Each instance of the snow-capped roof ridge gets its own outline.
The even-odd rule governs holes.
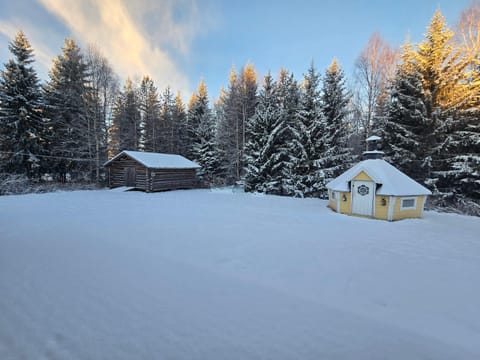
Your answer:
[[[383,159],[368,159],[360,162],[330,182],[326,185],[328,189],[335,191],[350,192],[349,182],[363,171],[369,176],[378,184],[380,185],[376,192],[379,195],[395,195],[399,196],[420,195],[431,195],[431,191],[426,188],[393,166]]]
[[[108,161],[103,165],[106,166],[124,154],[137,161],[143,165],[148,168],[157,168],[180,169],[191,169],[200,168],[200,165],[180,155],[176,154],[159,153],[138,151],[124,150]]]
[[[370,136],[370,137],[365,140],[367,141],[376,141],[381,140],[381,137],[380,137],[376,135],[374,135]]]

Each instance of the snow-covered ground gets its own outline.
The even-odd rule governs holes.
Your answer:
[[[140,192],[87,191],[0,197],[0,359],[386,359],[480,359],[480,218],[426,212],[425,218],[392,223],[338,215],[328,210],[324,201],[312,199],[297,199],[218,191],[193,190],[148,194]]]

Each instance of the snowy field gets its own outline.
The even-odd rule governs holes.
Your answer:
[[[140,192],[86,191],[0,197],[0,359],[280,359],[409,359],[480,359],[480,218],[426,212],[425,218],[391,223],[339,215],[327,210],[325,201],[252,195],[225,191],[192,190],[149,194]]]

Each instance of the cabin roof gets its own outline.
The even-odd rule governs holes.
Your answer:
[[[157,153],[149,152],[145,152],[124,150],[108,161],[103,166],[107,166],[111,164],[114,160],[118,159],[121,155],[126,155],[131,158],[148,168],[160,169],[193,169],[200,168],[200,165],[180,155],[174,154]]]
[[[381,195],[395,195],[399,196],[420,195],[431,195],[431,191],[412,179],[389,163],[382,159],[369,159],[360,162],[327,184],[326,187],[331,190],[335,191],[350,192],[350,181],[363,171],[369,176],[378,184],[380,185],[377,189],[376,194]]]
[[[370,137],[365,140],[367,141],[376,141],[381,140],[381,137],[374,135],[370,136]]]

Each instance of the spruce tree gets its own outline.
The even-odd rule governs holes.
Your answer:
[[[301,153],[297,156],[297,160],[295,166],[295,177],[294,181],[295,191],[295,196],[304,197],[322,196],[325,191],[325,184],[324,175],[319,161],[325,149],[323,138],[325,127],[324,120],[321,109],[321,100],[319,88],[320,77],[312,63],[303,79],[303,86],[300,101],[300,109],[298,115],[299,119],[296,131],[300,136],[298,140],[300,145]]]
[[[229,141],[231,138],[229,129],[227,125],[226,112],[227,93],[223,86],[222,86],[220,90],[218,99],[213,104],[213,115],[215,123],[217,150],[219,165],[218,173],[224,184],[232,185],[236,181],[235,176],[234,165],[233,156],[229,156],[229,150],[234,148],[234,146],[228,146],[234,143]]]
[[[260,92],[258,100],[258,104],[254,115],[249,120],[247,126],[247,132],[248,136],[245,150],[246,154],[245,159],[246,163],[245,184],[245,190],[251,192],[260,192],[270,194],[282,194],[282,186],[284,171],[284,163],[282,156],[287,150],[286,144],[284,140],[284,135],[287,129],[285,125],[285,119],[280,116],[280,114],[276,87],[270,74],[265,77],[263,87]]]
[[[144,151],[155,152],[161,151],[159,145],[162,143],[160,127],[160,106],[157,89],[152,79],[148,76],[144,76],[141,82],[139,92],[139,105],[142,127],[142,148]]]
[[[458,207],[467,206],[471,209],[462,209],[480,216],[480,112],[477,108],[456,113],[454,117],[447,118],[445,126],[449,129],[443,141],[438,147],[438,164],[434,173],[436,177],[435,188],[442,196],[445,203],[454,204]],[[469,199],[474,200],[476,204],[468,205]]]
[[[296,188],[295,185],[295,165],[303,152],[303,148],[300,139],[300,135],[298,131],[299,125],[300,95],[300,90],[293,74],[285,69],[281,69],[277,83],[277,89],[276,93],[279,110],[279,114],[286,128],[284,132],[281,141],[286,145],[282,147],[283,153],[279,155],[284,164],[282,167],[282,194],[287,195],[294,196]]]
[[[111,147],[116,150],[115,152],[126,150],[142,150],[141,142],[142,128],[140,113],[140,107],[137,92],[132,81],[128,78],[125,83],[124,88],[118,95],[113,107],[111,134]]]
[[[423,41],[413,50],[407,46],[403,55],[404,61],[412,67],[416,68],[421,77],[423,93],[422,98],[425,105],[426,117],[425,131],[428,135],[423,138],[424,145],[431,150],[430,161],[425,163],[425,176],[430,179],[425,180],[433,187],[438,180],[435,172],[444,170],[444,165],[440,158],[440,152],[438,146],[445,141],[448,125],[446,121],[459,111],[463,102],[463,87],[459,80],[466,66],[460,61],[460,53],[453,42],[454,33],[448,28],[445,20],[440,11],[436,11],[429,25]]]
[[[415,68],[404,63],[399,66],[390,91],[390,100],[387,112],[387,119],[381,132],[383,140],[383,149],[385,153],[386,159],[402,171],[417,181],[424,182],[428,171],[430,149],[426,147],[426,143],[425,139],[430,135],[428,132],[430,128],[425,105],[423,99],[423,88],[421,76]]]
[[[91,161],[94,161],[89,142],[89,133],[87,113],[88,83],[87,65],[80,49],[72,39],[66,39],[62,50],[62,54],[55,58],[53,66],[49,74],[49,80],[45,87],[46,112],[49,120],[49,152],[57,157],[50,163],[52,169],[60,181],[66,181],[68,173],[73,180],[86,179],[92,175],[88,173],[91,166]]]
[[[187,152],[187,118],[184,104],[182,100],[181,96],[178,91],[175,100],[175,105],[172,111],[172,119],[174,131],[174,149],[173,153],[179,154],[185,156],[186,156]]]
[[[229,77],[229,85],[227,90],[221,91],[218,102],[215,106],[216,108],[215,113],[217,117],[217,138],[219,149],[219,154],[221,157],[221,166],[224,178],[227,185],[235,183],[240,177],[240,162],[241,140],[244,136],[239,136],[241,133],[242,106],[241,99],[241,87],[238,75],[234,67],[232,67]]]
[[[459,80],[466,65],[460,61],[460,53],[454,43],[453,40],[454,33],[447,26],[445,19],[438,9],[434,15],[429,25],[423,41],[417,45],[416,51],[406,53],[411,55],[422,79],[427,117],[437,121],[436,117],[445,111],[457,109],[462,104],[462,86]]]
[[[37,178],[40,174],[40,158],[36,156],[44,154],[44,134],[45,128],[42,116],[42,96],[36,71],[32,66],[34,59],[33,50],[23,32],[19,31],[14,39],[9,45],[9,49],[13,56],[5,65],[4,69],[0,74],[0,172],[23,174],[31,178]]]
[[[169,153],[174,153],[174,123],[173,114],[175,106],[175,98],[169,86],[164,91],[161,98],[159,130],[159,137],[158,148],[160,152]]]
[[[320,163],[327,181],[336,177],[350,166],[354,159],[352,153],[352,149],[348,148],[348,132],[346,119],[348,114],[349,93],[346,89],[344,73],[335,59],[326,71],[323,81],[322,93],[321,97],[322,101],[322,110],[324,121],[323,143],[324,149],[320,159]]]
[[[217,149],[215,131],[215,127],[214,120],[209,105],[207,87],[202,79],[198,87],[197,93],[193,95],[189,105],[188,118],[188,129],[190,141],[190,158],[198,163],[201,167],[200,173],[206,183],[211,184],[216,182],[218,167]]]
[[[453,94],[455,107],[448,110],[445,120],[440,128],[441,139],[435,153],[437,160],[434,173],[436,182],[435,186],[444,204],[453,205],[457,208],[472,214],[480,215],[480,111],[479,107],[480,97],[480,3],[474,1],[469,8],[462,14],[458,28],[459,50],[459,59],[455,66],[462,68],[462,73],[456,80],[456,90]]]
[[[423,98],[429,123],[426,133],[432,134],[424,139],[425,144],[430,148],[431,168],[429,172],[427,182],[441,201],[459,204],[457,196],[467,194],[472,198],[478,197],[478,192],[475,188],[478,184],[478,114],[478,84],[477,79],[472,78],[471,63],[463,59],[462,48],[454,44],[454,34],[447,26],[444,18],[438,10],[431,21],[423,42],[418,45],[416,51],[412,52],[415,65],[421,76],[423,88]]]

